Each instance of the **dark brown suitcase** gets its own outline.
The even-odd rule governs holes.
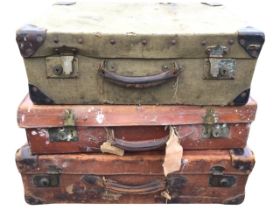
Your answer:
[[[105,141],[108,142],[115,148],[126,151],[141,151],[163,148],[169,137],[169,130],[170,126],[174,127],[181,144],[185,150],[200,149],[220,149],[241,148],[245,147],[250,127],[250,123],[254,120],[256,111],[256,102],[252,99],[244,106],[232,107],[208,106],[167,106],[145,105],[140,106],[130,105],[99,105],[95,106],[87,105],[34,105],[27,96],[18,108],[18,122],[19,126],[26,129],[28,139],[33,154],[75,153],[80,152],[98,152]]]
[[[113,155],[95,154],[36,155],[32,157],[29,146],[25,146],[17,151],[16,158],[17,166],[22,176],[24,186],[26,202],[30,204],[63,203],[209,203],[238,204],[243,201],[246,182],[248,177],[254,165],[254,157],[252,152],[248,149],[191,151],[186,151],[183,156],[182,161],[182,165],[180,171],[164,176],[162,166],[164,155],[162,151],[146,152],[139,154],[132,154],[122,157]]]

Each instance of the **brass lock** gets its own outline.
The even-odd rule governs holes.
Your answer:
[[[236,177],[231,175],[225,175],[224,172],[225,168],[221,166],[215,166],[210,169],[209,184],[209,186],[213,187],[217,187],[228,188],[233,186],[236,182]]]
[[[221,80],[227,80],[234,79],[236,70],[236,63],[235,59],[223,58],[228,52],[228,48],[224,46],[220,45],[215,45],[217,46],[212,46],[208,47],[206,51],[209,57],[209,58],[205,60],[204,71],[204,79]]]
[[[229,134],[229,128],[227,124],[210,124],[212,125],[206,124],[208,125],[204,125],[202,133],[202,138],[228,138]]]
[[[49,139],[50,142],[69,142],[78,141],[78,134],[75,127],[63,127],[61,128],[50,128],[48,129]]]
[[[55,56],[51,56],[46,58],[46,65],[47,77],[52,78],[64,79],[69,78],[74,78],[78,77],[78,59],[76,56],[72,55],[57,55]]]
[[[37,187],[58,187],[59,185],[59,174],[44,174],[40,175],[34,175],[32,180],[34,185]]]

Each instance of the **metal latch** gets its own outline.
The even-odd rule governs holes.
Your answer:
[[[206,60],[204,68],[204,78],[207,79],[234,79],[236,68],[236,61],[233,59],[226,59],[222,57],[228,52],[228,48],[225,46],[219,45],[215,45],[217,46],[211,46],[207,48],[207,51],[209,58],[207,59]]]
[[[64,126],[75,126],[75,116],[73,111],[69,109],[66,109],[64,113],[64,123],[63,121]]]
[[[74,78],[78,76],[78,58],[74,55],[77,51],[77,49],[64,47],[65,48],[57,48],[54,50],[58,55],[47,57],[46,60],[47,76],[51,78]]]
[[[78,141],[78,135],[75,127],[62,127],[60,128],[50,128],[48,129],[49,139],[50,142],[69,142]]]
[[[215,166],[210,169],[209,184],[209,186],[214,187],[225,187],[223,188],[232,187],[236,182],[236,177],[235,177],[231,175],[224,175],[224,172],[225,168],[221,166]]]
[[[64,127],[49,128],[48,130],[49,136],[49,141],[54,142],[65,142],[78,141],[78,133],[75,126],[75,116],[73,111],[69,109],[66,109],[64,112],[63,123]]]
[[[202,138],[227,138],[229,135],[229,128],[227,124],[218,124],[208,125],[208,124],[203,126],[202,134]]]
[[[34,175],[32,180],[34,185],[37,187],[58,187],[59,185],[59,174],[43,174],[39,175]]]

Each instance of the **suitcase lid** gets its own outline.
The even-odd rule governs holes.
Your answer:
[[[26,97],[19,106],[17,115],[18,125],[23,128],[44,128],[70,126],[83,126],[87,127],[92,126],[97,127],[120,126],[155,126],[195,124],[235,123],[249,123],[254,120],[257,107],[256,103],[251,97],[245,106],[206,106],[162,105],[34,105],[28,95]]]
[[[26,174],[58,173],[59,174],[83,174],[106,175],[163,175],[163,169],[162,164],[164,160],[164,152],[155,152],[131,153],[122,157],[120,156],[104,154],[69,154],[47,155],[31,155],[30,147],[26,145],[17,151],[16,156],[17,167],[21,173]],[[252,151],[247,148],[243,149],[225,150],[206,150],[188,151],[184,152],[180,171],[179,171],[174,174],[217,174],[221,173],[242,175],[250,173],[254,166],[254,155]]]
[[[57,3],[53,5],[51,11],[47,14],[42,16],[30,24],[20,28],[17,32],[17,40],[21,53],[23,57],[34,57],[49,56],[57,54],[78,54],[98,58],[139,58],[143,59],[176,58],[199,58],[212,57],[254,58],[258,57],[264,42],[264,33],[251,27],[235,16],[221,4],[201,3],[197,2],[181,4],[173,3],[117,3],[105,4],[100,2],[78,1],[65,3]]]

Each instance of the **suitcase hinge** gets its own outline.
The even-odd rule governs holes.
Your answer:
[[[236,177],[230,175],[226,175],[224,174],[225,168],[221,166],[215,166],[210,169],[209,184],[212,187],[223,187],[228,188],[226,187],[231,187],[235,184],[236,180]]]
[[[205,74],[204,79],[234,79],[236,68],[236,61],[233,59],[226,59],[222,58],[228,53],[229,49],[228,47],[220,45],[216,45],[214,46],[209,46],[206,51],[209,57],[206,61],[204,69],[205,69]]]
[[[244,172],[249,173],[251,172],[254,166],[253,154],[252,153],[249,149],[245,148],[246,149],[234,149],[230,150],[230,153],[232,162],[232,166],[237,169]],[[251,157],[253,158],[250,158]]]

